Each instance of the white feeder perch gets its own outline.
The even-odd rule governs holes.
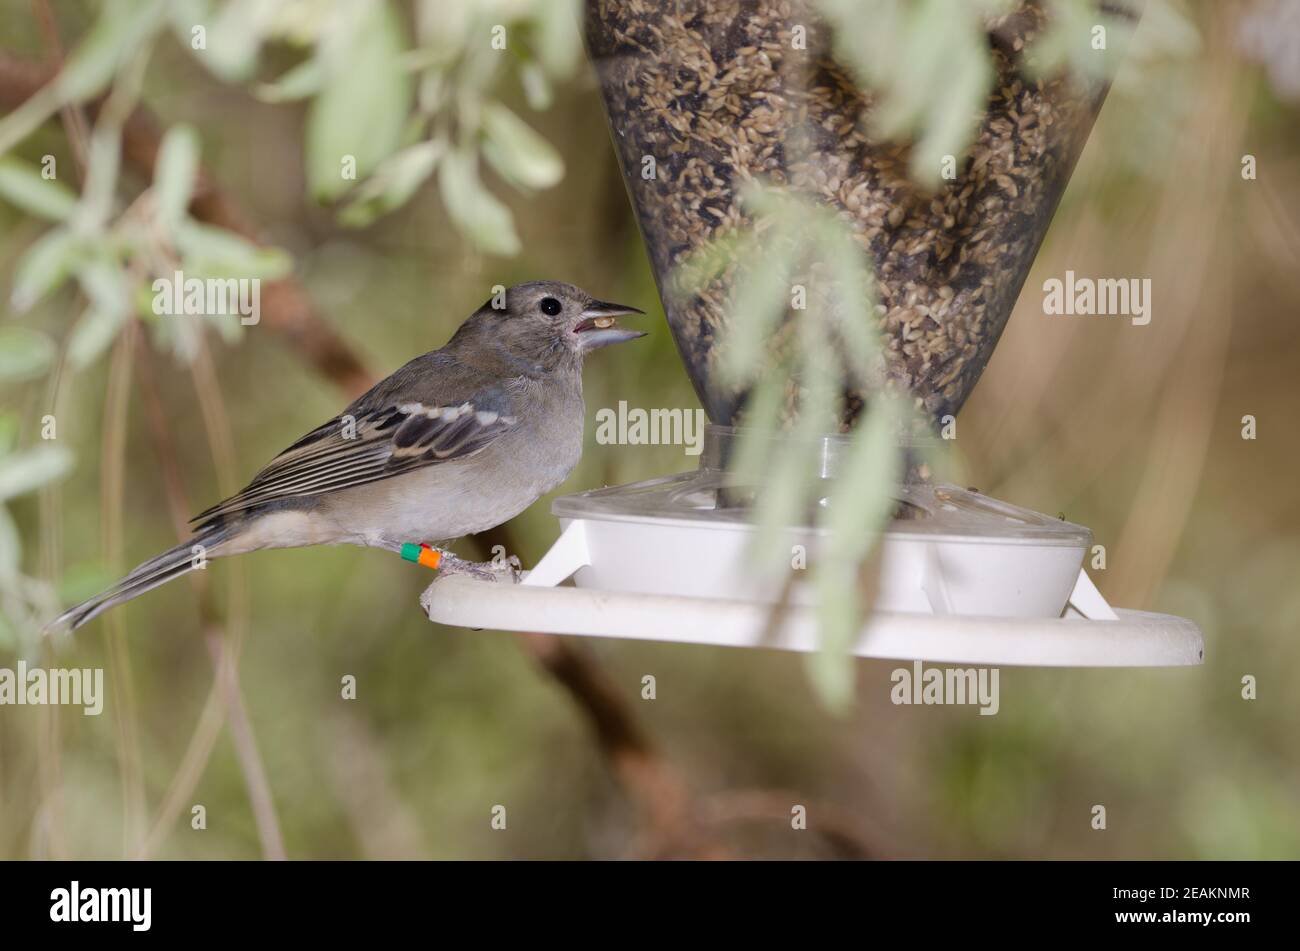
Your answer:
[[[438,577],[421,600],[432,621],[455,626],[730,646],[815,650],[819,646],[813,591],[796,581],[777,624],[772,615],[781,593],[751,568],[745,555],[755,529],[747,519],[752,490],[738,485],[721,464],[735,431],[709,426],[699,471],[561,497],[552,505],[563,529],[557,542],[520,584],[485,583],[460,576]],[[952,486],[916,482],[900,487],[896,518],[883,534],[877,600],[852,651],[858,656],[981,665],[1079,666],[1183,666],[1203,663],[1203,636],[1193,621],[1166,615],[1110,608],[1081,565],[1093,538],[1086,528]],[[846,438],[831,436],[819,446],[820,475],[830,476]],[[815,560],[823,532],[793,527],[787,539]]]

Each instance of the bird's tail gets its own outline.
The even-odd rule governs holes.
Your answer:
[[[46,625],[44,631],[48,634],[64,629],[75,630],[103,612],[205,565],[206,559],[219,553],[213,550],[230,535],[229,527],[219,524],[204,526],[190,539],[141,564],[110,588],[84,602],[69,609]]]

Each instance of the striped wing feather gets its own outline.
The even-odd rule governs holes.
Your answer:
[[[191,521],[204,523],[219,517],[275,501],[332,492],[378,481],[423,467],[474,455],[516,424],[516,419],[495,409],[480,408],[496,399],[434,407],[417,401],[381,406],[356,415],[342,414],[298,440],[266,466],[241,492],[199,514]]]

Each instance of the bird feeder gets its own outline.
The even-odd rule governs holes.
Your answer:
[[[678,349],[711,424],[697,471],[559,497],[552,506],[562,531],[552,549],[517,586],[453,577],[435,580],[422,601],[432,620],[462,626],[729,645],[814,650],[818,644],[812,591],[797,581],[783,594],[752,573],[745,555],[755,533],[749,503],[757,487],[740,484],[727,467],[748,394],[725,385],[716,369],[715,344],[725,331],[734,267],[689,296],[668,291],[673,272],[687,256],[746,221],[739,194],[747,182],[764,179],[820,201],[848,223],[875,276],[886,385],[910,395],[921,415],[936,421],[958,412],[991,357],[1105,95],[1104,85],[1031,76],[1023,57],[1046,24],[1041,6],[1027,1],[986,24],[996,75],[971,151],[934,191],[917,184],[909,174],[910,148],[871,137],[871,102],[829,52],[829,33],[806,1],[731,3],[683,0],[666,8],[655,0],[588,0],[587,37],[627,185]],[[1203,660],[1202,632],[1188,619],[1109,607],[1082,567],[1093,538],[1086,528],[954,486],[909,477],[895,492],[895,517],[880,539],[880,575],[874,608],[852,650],[857,655],[963,663],[1074,666],[1195,665]],[[802,453],[818,479],[834,479],[849,436],[828,433],[814,445],[790,443],[783,451]],[[786,540],[815,556],[825,529],[790,524]],[[868,395],[849,390],[841,425],[849,430]]]

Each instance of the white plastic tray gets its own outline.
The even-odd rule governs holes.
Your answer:
[[[772,605],[718,599],[489,582],[454,575],[437,578],[424,592],[420,602],[432,621],[452,626],[740,647],[767,647],[803,651],[815,650],[818,645],[815,613],[807,607],[791,606],[774,638],[764,641]],[[1064,618],[984,617],[877,612],[870,617],[852,651],[856,656],[959,664],[1067,667],[1134,667],[1185,666],[1203,663],[1204,645],[1201,631],[1190,619],[1115,608],[1115,620],[1097,620],[1074,616]]]

